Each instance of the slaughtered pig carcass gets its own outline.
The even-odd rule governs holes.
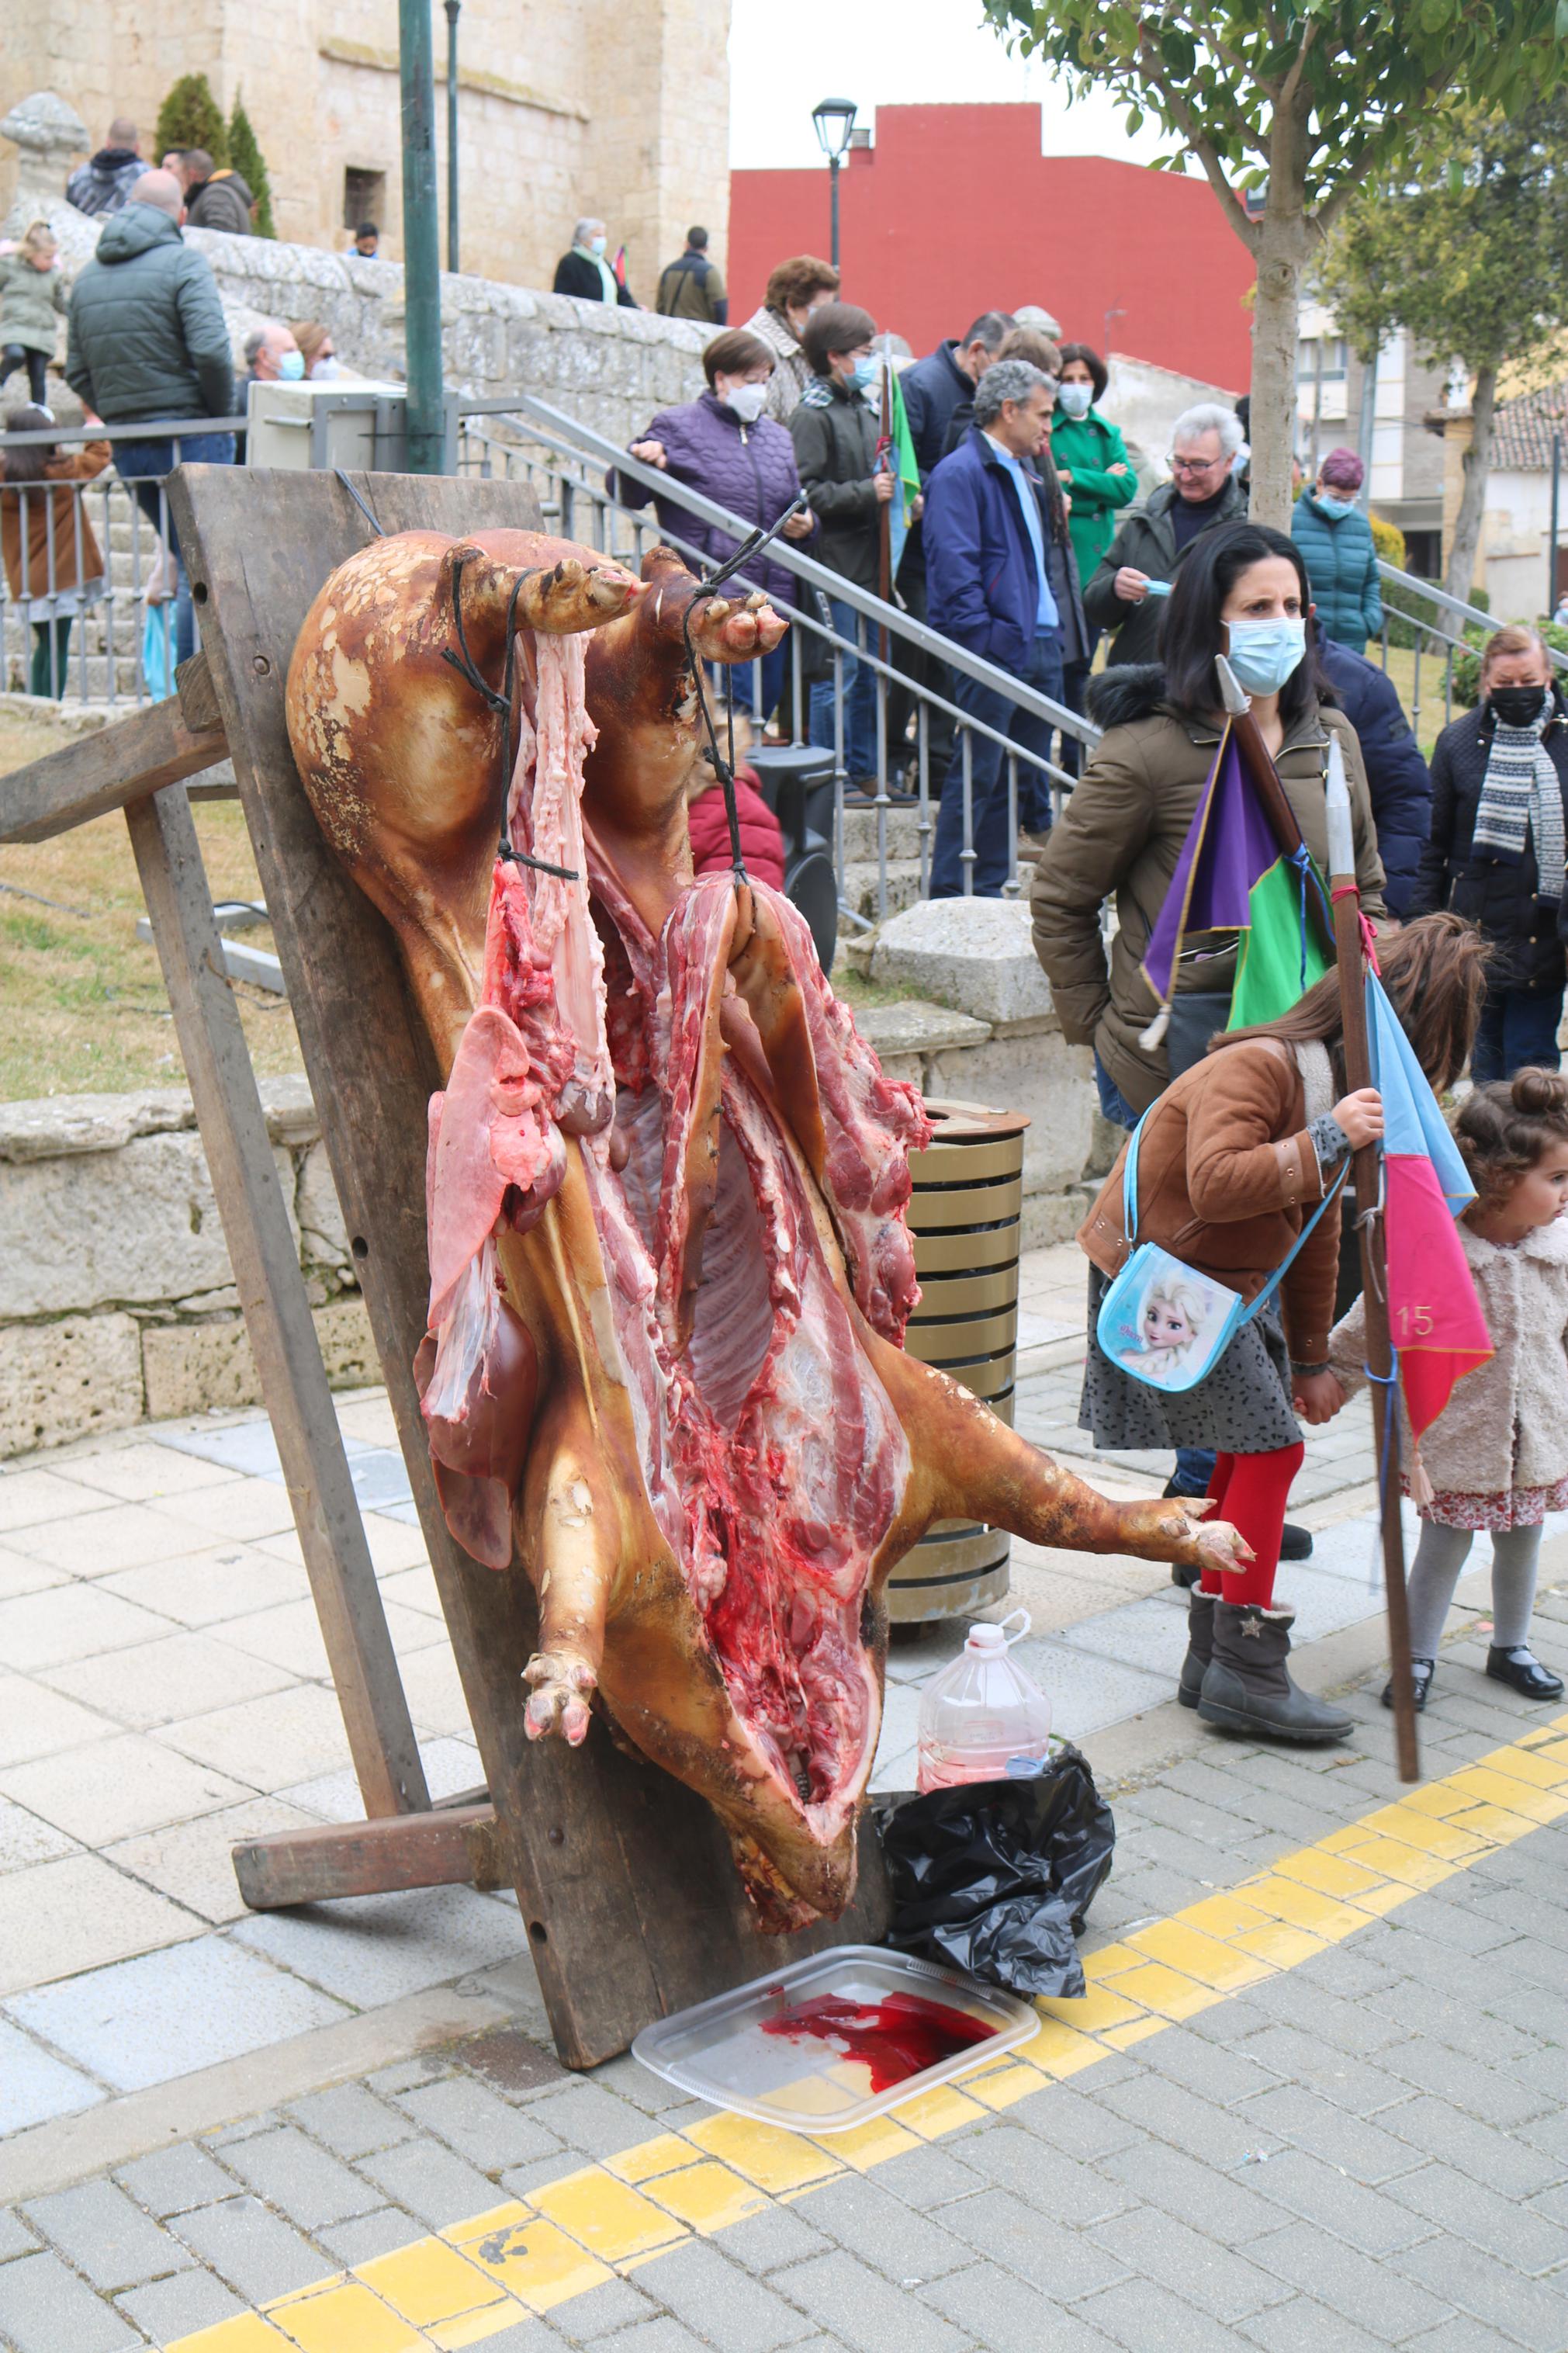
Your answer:
[[[900,1343],[918,1290],[905,1217],[909,1155],[929,1134],[919,1094],[889,1080],[824,978],[805,922],[784,896],[739,874],[692,879],[683,792],[699,738],[694,665],[749,661],[779,643],[786,624],[759,596],[707,592],[668,549],[654,549],[637,578],[580,546],[508,530],[458,542],[426,532],[381,538],[331,575],[300,634],[288,681],[289,733],[304,786],[334,852],[393,927],[446,1084],[429,1104],[429,1330],[416,1366],[442,1508],[469,1556],[532,1584],[540,1634],[520,1697],[530,1735],[582,1742],[601,1706],[620,1740],[704,1796],[722,1820],[761,1921],[780,1931],[845,1908],[880,1718],[888,1571],[934,1521],[988,1520],[1037,1543],[1176,1562],[1230,1560],[1236,1539],[1179,1502],[1110,1503],[1030,1447],[963,1388],[905,1355]]]

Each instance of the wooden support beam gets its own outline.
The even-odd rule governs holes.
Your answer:
[[[134,714],[73,741],[0,780],[0,842],[39,842],[207,769],[225,759],[227,748],[204,655],[181,667],[179,696],[143,707]]]
[[[274,1835],[234,1847],[233,1861],[240,1893],[249,1909],[265,1910],[368,1894],[445,1885],[470,1885],[484,1892],[506,1885],[506,1872],[497,1849],[495,1811],[489,1802]]]
[[[126,806],[127,821],[236,1279],[293,1509],[356,1772],[368,1816],[394,1815],[429,1806],[426,1786],[275,1167],[259,1094],[223,955],[195,830],[184,788],[176,785]]]

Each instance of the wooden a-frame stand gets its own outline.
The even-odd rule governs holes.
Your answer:
[[[479,1567],[452,1540],[438,1507],[411,1367],[426,1321],[424,1172],[426,1099],[437,1079],[387,927],[331,858],[300,785],[286,735],[283,690],[295,636],[327,575],[371,536],[371,526],[332,474],[189,467],[170,478],[170,503],[198,612],[204,651],[181,670],[178,694],[0,780],[0,841],[39,840],[123,807],[246,1317],[368,1820],[253,1841],[234,1852],[242,1894],[256,1909],[437,1883],[514,1887],[561,2058],[581,2068],[616,2053],[644,2023],[829,1943],[876,1940],[886,1925],[886,1885],[873,1833],[863,1826],[860,1896],[844,1920],[783,1940],[758,1934],[717,1820],[699,1797],[616,1746],[597,1716],[582,1750],[525,1740],[521,1672],[535,1639],[535,1603],[525,1576]],[[488,1784],[432,1807],[271,1157],[261,1104],[222,954],[185,785],[229,754],[234,769],[331,1164]],[[386,533],[542,527],[533,491],[516,481],[362,474],[353,482]]]

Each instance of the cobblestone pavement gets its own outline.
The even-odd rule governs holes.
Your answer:
[[[592,2341],[634,2353],[767,2348],[1205,2348],[1568,2346],[1568,2131],[1562,2126],[1568,1930],[1562,1880],[1568,1732],[1481,1678],[1485,1576],[1468,1578],[1424,1731],[1425,1783],[1398,1804],[1378,1685],[1365,1419],[1313,1437],[1308,1461],[1314,1561],[1289,1573],[1313,1687],[1350,1687],[1359,1736],[1327,1755],[1257,1754],[1208,1735],[1169,1702],[1183,1609],[1161,1569],[1017,1547],[1014,1591],[1035,1616],[1027,1657],[1117,1799],[1117,1869],[1092,1913],[1089,2000],[1052,2006],[1026,2055],[850,2140],[795,2141],[676,2100],[627,2058],[577,2079],[555,2066],[511,1897],[448,1889],[261,1917],[241,1916],[227,1851],[244,1834],[356,1813],[356,1797],[266,1422],[230,1416],[100,1441],[0,1473],[0,2343],[20,2353],[94,2353],[148,2343],[192,2353],[381,2353],[482,2342],[515,2353]],[[340,1407],[428,1772],[437,1794],[477,1783],[479,1770],[383,1398],[370,1393]],[[1073,1419],[1081,1281],[1071,1252],[1026,1261],[1018,1423],[1115,1491],[1145,1490],[1163,1463],[1091,1463]],[[947,1630],[894,1652],[879,1780],[908,1783],[920,1684],[958,1640]],[[1568,1580],[1568,1545],[1553,1526],[1546,1577]],[[1568,1621],[1559,1585],[1542,1615]]]

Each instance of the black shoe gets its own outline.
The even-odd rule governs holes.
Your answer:
[[[1203,1679],[1197,1712],[1204,1722],[1252,1738],[1319,1744],[1346,1738],[1354,1731],[1354,1721],[1337,1707],[1297,1687],[1289,1672],[1289,1633],[1294,1613],[1289,1609],[1220,1602],[1214,1609],[1214,1654]]]
[[[1489,1649],[1486,1675],[1507,1684],[1526,1697],[1537,1701],[1555,1700],[1563,1696],[1564,1681],[1542,1665],[1533,1656],[1526,1644],[1507,1651],[1493,1646]]]
[[[1283,1527],[1279,1554],[1280,1561],[1298,1562],[1310,1558],[1313,1548],[1313,1538],[1310,1531],[1295,1524],[1286,1523]]]
[[[1411,1662],[1415,1713],[1424,1713],[1435,1672],[1435,1661],[1414,1656]],[[1395,1702],[1392,1678],[1381,1694],[1382,1704],[1392,1709]]]
[[[1179,1588],[1189,1589],[1196,1588],[1202,1572],[1198,1567],[1184,1564],[1173,1564],[1170,1572],[1172,1583]],[[1164,1499],[1197,1500],[1206,1494],[1206,1489],[1194,1490],[1182,1486],[1173,1476],[1162,1491]],[[1187,1704],[1195,1704],[1195,1701]]]

